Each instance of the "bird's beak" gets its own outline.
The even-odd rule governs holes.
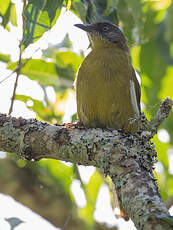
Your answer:
[[[75,26],[87,32],[91,32],[91,28],[90,25],[86,24],[76,24],[73,26]]]

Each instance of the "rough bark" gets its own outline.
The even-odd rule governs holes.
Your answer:
[[[90,129],[86,129],[73,124],[69,125],[51,125],[32,119],[27,120],[22,118],[13,118],[2,114],[0,117],[0,150],[19,154],[20,156],[33,161],[43,158],[49,158],[67,161],[84,165],[92,165],[103,169],[105,174],[111,177],[116,189],[120,203],[124,210],[133,221],[137,228],[142,230],[159,229],[172,229],[172,220],[159,194],[156,182],[152,172],[154,163],[156,162],[156,153],[152,144],[149,140],[154,134],[162,121],[168,116],[173,104],[172,100],[166,99],[162,104],[157,114],[151,123],[146,123],[147,129],[139,131],[136,135],[125,134],[115,130]]]

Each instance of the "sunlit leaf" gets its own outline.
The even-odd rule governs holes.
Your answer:
[[[42,160],[38,163],[42,166],[46,167],[47,169],[51,174],[54,178],[59,180],[59,183],[61,183],[62,188],[59,189],[63,189],[66,193],[69,193],[70,189],[70,188],[72,181],[71,174],[72,176],[73,168],[71,167],[69,167],[59,161],[55,160]]]
[[[8,9],[7,7],[6,11],[3,16],[2,24],[4,28],[6,27],[9,21],[10,15],[12,5],[11,2],[8,6]]]
[[[0,0],[0,14],[3,15],[5,14],[9,7],[11,3],[11,0],[7,0],[3,1],[5,0]]]
[[[85,188],[87,201],[87,205],[79,210],[79,214],[82,218],[87,220],[90,225],[94,224],[93,223],[93,213],[95,209],[95,206],[97,198],[98,193],[101,186],[103,182],[103,181],[100,175],[96,170],[95,172],[91,177],[89,182],[86,186]]]
[[[24,43],[25,47],[37,40],[43,35],[43,33],[50,29],[55,23],[60,14],[60,12],[63,2],[63,0],[36,0],[38,1],[33,0],[29,0],[29,1],[25,9],[25,14],[26,20],[25,25]]]
[[[23,74],[27,76],[32,80],[36,80],[41,85],[47,85],[56,86],[59,84],[58,75],[57,75],[55,63],[49,62],[47,62],[43,60],[35,59],[33,59],[29,61],[28,62],[25,66],[21,68],[21,74]],[[10,63],[8,67],[10,69],[15,69],[16,67],[16,63]]]
[[[0,61],[1,61],[6,63],[10,61],[10,55],[8,55],[0,53]]]
[[[47,109],[43,103],[43,102],[32,98],[32,97],[24,95],[16,95],[15,99],[18,100],[23,101],[29,109],[37,113],[40,118],[46,118],[47,115],[50,115],[50,111],[49,114]]]
[[[84,59],[80,56],[79,56],[75,53],[71,51],[65,51],[67,52],[63,51],[65,52],[57,52],[56,57],[56,61],[58,66],[60,67],[64,67],[71,66],[75,73],[76,73],[79,67],[83,60]]]
[[[14,4],[12,4],[10,15],[10,22],[11,22],[13,26],[17,26],[17,21],[16,8]]]

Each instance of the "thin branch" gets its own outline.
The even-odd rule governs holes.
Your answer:
[[[171,110],[173,106],[173,100],[172,100],[167,97],[162,103],[158,111],[155,116],[151,119],[150,124],[150,125],[152,128],[152,132],[155,134],[157,131],[162,122],[168,117]]]
[[[15,73],[17,72],[18,68],[18,65],[9,75],[0,81],[0,84],[7,80],[9,78]],[[20,69],[21,67],[22,66],[19,67]]]
[[[71,218],[72,218],[72,214],[70,214],[67,218],[63,227],[62,230],[67,230],[67,227]]]
[[[144,113],[140,113],[142,114],[137,118],[140,122],[139,123],[139,133],[141,133],[137,136],[140,138],[144,138],[145,140],[149,140],[156,134],[158,129],[161,124],[169,115],[173,106],[173,100],[167,98],[165,99],[164,99],[160,106],[158,111],[157,112],[154,117],[151,118],[151,121],[148,121],[146,118]]]
[[[27,63],[31,58],[32,57],[28,58],[25,62],[21,62],[21,64],[20,66],[18,62],[18,66],[6,77],[0,81],[0,84],[4,82],[8,79],[15,73],[18,73],[16,72],[20,70],[18,69],[20,69],[24,66],[26,65],[24,64],[28,64]]]
[[[8,112],[9,116],[11,114],[13,110],[13,106],[15,98],[17,86],[18,85],[18,81],[19,77],[22,64],[22,47],[24,39],[25,22],[26,18],[25,19],[24,11],[26,7],[26,0],[24,0],[23,3],[22,15],[23,23],[23,29],[22,27],[23,31],[22,38],[19,45],[19,58],[18,65],[16,69],[16,78],[13,90],[13,92],[11,100],[11,104],[9,110],[9,114]]]

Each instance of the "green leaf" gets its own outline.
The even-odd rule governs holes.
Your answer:
[[[5,29],[9,21],[10,15],[12,4],[10,3],[4,15],[3,16],[2,24]]]
[[[24,34],[24,46],[26,47],[40,38],[43,34],[45,32],[51,28],[55,23],[60,14],[60,11],[63,4],[63,0],[36,0],[38,1],[33,0],[29,0],[29,1],[25,9],[25,14],[26,20],[25,25],[26,23]]]
[[[45,50],[43,50],[43,57],[50,58],[56,58],[57,52],[59,52],[59,49],[66,48],[71,48],[72,46],[72,42],[70,41],[69,36],[70,35],[66,34],[63,40],[59,43],[55,45],[49,47]]]
[[[41,119],[46,120],[46,119],[50,114],[51,116],[50,112],[48,112],[47,108],[45,106],[42,101],[37,100],[32,98],[32,97],[24,95],[16,95],[15,98],[17,100],[23,101],[26,105],[28,109],[32,110],[32,111],[36,112],[36,113]],[[27,102],[31,102],[34,104],[30,106],[26,104],[29,103]]]
[[[60,52],[57,52],[56,57],[56,62],[59,67],[63,67],[66,68],[67,66],[71,66],[75,73],[76,73],[79,67],[83,60],[84,59],[80,56],[79,56],[75,53],[71,51],[64,51]]]
[[[173,29],[172,31],[173,25],[173,1],[168,9],[167,14],[167,16],[165,21],[166,25],[166,31],[165,36],[166,40],[170,42],[173,41]]]
[[[168,169],[169,166],[168,155],[167,156],[168,146],[169,146],[168,143],[164,143],[159,140],[157,136],[156,136],[153,138],[154,142],[155,145],[157,147],[155,148],[157,153],[157,157],[158,161],[160,161],[163,165],[165,169]]]
[[[87,10],[87,6],[83,3],[80,1],[78,1],[74,0],[73,2],[72,0],[72,4],[71,8],[74,13],[81,18],[81,19],[85,24],[86,22]]]
[[[103,182],[103,181],[98,171],[95,171],[95,172],[90,179],[89,183],[87,184],[85,188],[87,201],[87,205],[83,208],[79,209],[79,213],[80,217],[86,220],[89,225],[92,225],[94,221],[93,216],[94,211],[98,193],[101,186]]]
[[[0,53],[0,61],[7,63],[10,61],[10,55],[8,55]]]
[[[142,9],[144,5],[141,1],[137,0],[130,0],[132,1],[125,0],[125,1],[127,5],[128,10],[131,14],[132,18],[133,17],[134,24],[133,28],[134,27],[132,31],[132,37],[134,41],[138,44],[140,43],[138,42],[142,40],[143,32],[144,18],[144,14],[142,13]]]
[[[11,9],[10,16],[10,20],[13,26],[17,26],[17,21],[16,8],[14,4],[12,4]]]
[[[166,71],[166,73],[164,77],[162,78],[161,85],[162,87],[159,93],[159,96],[161,100],[162,100],[168,96],[173,100],[173,92],[172,88],[173,84],[173,67],[171,66],[169,66]]]
[[[69,40],[69,36],[68,33],[67,33],[64,38],[60,43],[56,45],[56,48],[63,48],[61,47],[66,48],[71,48],[72,47],[72,43],[70,39]]]
[[[103,17],[105,17],[109,15],[113,12],[115,12],[113,11],[117,8],[118,0],[107,0],[107,4],[106,8],[103,13]]]
[[[39,84],[45,86],[49,85],[52,86],[56,86],[59,84],[58,75],[57,75],[55,63],[51,62],[47,62],[43,60],[35,59],[31,59],[33,60],[29,60],[25,66],[21,68],[21,74],[23,74],[27,76],[32,80],[34,80],[38,81]],[[16,67],[16,63],[10,63],[8,66],[8,68],[14,70]]]
[[[76,75],[76,73],[79,67],[83,60],[83,58],[75,53],[71,51],[63,51],[61,52],[57,52],[56,55],[56,64],[57,62],[56,68],[58,75],[62,78],[64,78],[73,81]]]
[[[117,10],[116,9],[118,0],[110,0],[106,1],[100,0],[93,0],[89,1],[85,0],[74,0],[71,5],[71,9],[77,16],[81,18],[81,20],[85,23],[91,23],[93,22],[107,20],[112,22],[116,24],[118,24]]]
[[[163,58],[159,55],[156,43],[154,40],[153,40],[141,46],[140,59],[140,65],[142,81],[142,85],[144,92],[145,90],[145,95],[147,99],[147,103],[150,107],[151,108],[148,107],[150,113],[153,114],[155,113],[158,107],[160,102],[159,97],[159,92],[161,88],[161,80],[165,74],[166,72],[166,64]]]
[[[60,187],[61,186],[62,186],[64,191],[69,194],[70,190],[70,188],[72,181],[72,177],[71,177],[73,172],[73,168],[71,167],[69,167],[59,161],[55,160],[47,159],[43,160],[42,159],[39,163],[39,165],[46,167],[49,172],[53,177],[61,183]]]
[[[135,23],[134,20],[134,16],[133,18],[132,14],[128,8],[127,4],[125,0],[122,0],[118,2],[118,12],[119,18],[121,21],[122,22],[125,34],[127,36],[128,40],[128,41],[131,45],[133,42],[132,35],[132,31],[134,27]]]
[[[5,0],[0,0],[0,13],[1,15],[5,15],[5,14],[9,7],[11,3],[11,0],[7,0],[3,1]]]
[[[101,186],[103,182],[102,178],[98,172],[97,169],[94,174],[91,177],[89,182],[86,186],[86,190],[87,196],[91,202],[95,205],[97,198],[98,193]]]

